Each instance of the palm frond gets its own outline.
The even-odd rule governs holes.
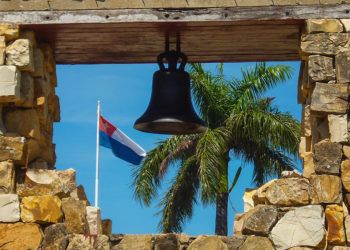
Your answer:
[[[164,176],[166,166],[164,160],[184,143],[189,141],[194,140],[197,135],[182,135],[180,136],[174,136],[160,142],[159,142],[157,147],[147,153],[147,154],[141,165],[136,167],[133,172],[133,179],[134,195],[136,199],[148,206],[150,205],[151,201],[157,194],[157,189],[159,186],[161,177]],[[167,164],[174,162],[179,159],[175,156],[180,156],[180,152],[176,153],[178,154],[172,156],[171,160],[168,161]],[[161,166],[163,168],[161,176],[160,174],[160,170]],[[183,150],[187,150],[184,147]]]
[[[197,145],[196,154],[199,166],[198,172],[201,188],[201,198],[204,203],[210,203],[215,201],[216,196],[219,191],[227,190],[226,174],[227,164],[228,164],[226,156],[229,150],[228,145],[226,138],[220,129],[208,129],[202,136],[199,140]]]
[[[198,165],[195,156],[191,156],[186,160],[184,162],[179,170],[177,175],[174,179],[172,184],[170,188],[165,194],[159,205],[163,209],[158,213],[161,214],[161,219],[159,225],[159,229],[162,233],[181,232],[183,224],[192,217],[193,206],[196,202],[196,196],[198,189],[199,185],[198,174],[197,176],[198,169]]]

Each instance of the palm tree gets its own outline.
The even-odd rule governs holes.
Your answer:
[[[170,166],[179,167],[169,189],[164,195],[160,203],[161,211],[161,218],[158,229],[163,232],[180,232],[184,223],[191,218],[194,205],[199,197],[204,204],[216,203],[216,225],[215,232],[219,235],[227,235],[227,213],[228,197],[239,177],[241,167],[237,166],[234,180],[230,186],[228,181],[229,163],[231,157],[242,158],[244,163],[253,163],[253,182],[257,185],[262,185],[270,176],[279,176],[282,170],[290,170],[294,167],[292,157],[296,157],[298,148],[300,129],[300,123],[287,113],[282,113],[272,104],[273,98],[262,97],[265,92],[291,77],[291,68],[283,65],[269,66],[260,62],[256,66],[242,71],[242,79],[234,78],[228,82],[223,75],[223,65],[219,64],[217,76],[205,70],[201,64],[193,64],[190,69],[194,99],[208,127],[206,133],[200,134],[173,136],[158,143],[157,147],[150,151],[142,164],[135,169],[134,178],[135,197],[148,207],[157,195],[157,191]]]

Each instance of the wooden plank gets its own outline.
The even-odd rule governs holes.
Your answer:
[[[173,23],[184,22],[223,21],[256,20],[289,20],[298,19],[303,20],[313,18],[350,18],[350,4],[338,4],[336,5],[316,5],[294,6],[275,6],[253,7],[210,8],[190,9],[121,9],[111,10],[57,11],[50,11],[0,12],[0,22],[10,22],[26,24],[57,24],[88,23],[122,23],[145,22],[175,22]]]

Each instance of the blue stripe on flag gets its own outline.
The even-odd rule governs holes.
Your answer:
[[[133,150],[121,143],[108,136],[104,131],[100,131],[100,145],[104,147],[112,149],[112,151],[114,155],[130,163],[135,165],[139,165],[144,157],[139,155],[133,151]]]

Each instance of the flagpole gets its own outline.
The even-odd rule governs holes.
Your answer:
[[[98,100],[97,107],[97,120],[96,139],[96,163],[95,186],[95,207],[98,207],[98,197],[99,179],[99,150],[100,138],[99,134],[100,120],[100,100]]]

